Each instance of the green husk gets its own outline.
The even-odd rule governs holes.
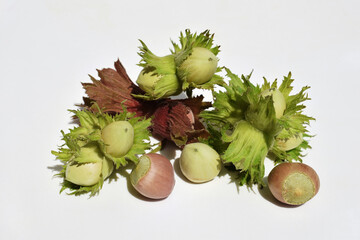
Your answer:
[[[138,94],[133,94],[134,97],[146,100],[155,100],[168,97],[177,95],[182,93],[181,84],[176,74],[176,67],[174,57],[174,55],[168,55],[163,57],[159,57],[152,53],[143,41],[140,40],[141,44],[139,55],[140,55],[142,59],[138,65],[143,67],[143,71],[139,74],[147,73],[155,76],[160,79],[153,83],[151,89],[142,89],[146,92],[144,95]]]
[[[302,102],[309,99],[305,92],[309,87],[304,87],[298,94],[290,95],[292,88],[291,84],[293,80],[290,73],[283,81],[279,88],[286,100],[287,107],[282,117],[277,120],[271,96],[262,97],[261,92],[270,88],[277,88],[277,84],[276,80],[272,83],[268,82],[265,77],[263,86],[253,85],[250,81],[251,74],[247,76],[242,75],[241,78],[231,72],[229,69],[225,68],[227,73],[226,76],[230,78],[228,85],[224,86],[225,91],[213,92],[214,99],[213,110],[203,111],[200,115],[205,121],[212,138],[216,138],[216,140],[203,140],[219,152],[225,164],[232,163],[238,171],[239,175],[237,180],[240,185],[246,185],[250,187],[254,184],[263,184],[264,170],[264,161],[267,156],[276,163],[295,160],[300,161],[303,156],[302,151],[310,147],[306,139],[296,148],[286,152],[279,149],[276,142],[278,139],[282,139],[301,132],[304,138],[310,137],[307,132],[306,127],[313,118],[305,116],[302,111],[305,107]]]
[[[262,183],[262,179],[264,175],[265,170],[264,165],[264,160],[266,156],[269,149],[263,132],[257,129],[248,122],[244,120],[240,120],[236,125],[234,130],[231,135],[223,134],[222,138],[224,142],[230,143],[228,147],[222,156],[222,159],[224,159],[224,163],[232,163],[239,172],[240,174],[244,174],[244,177],[240,181],[240,186],[245,184],[250,185],[256,183]]]
[[[285,161],[290,162],[294,160],[302,162],[302,158],[305,156],[303,152],[306,150],[312,148],[309,144],[309,140],[312,136],[307,129],[310,125],[310,121],[316,120],[315,118],[305,115],[303,111],[306,107],[304,103],[306,101],[311,100],[306,92],[310,87],[306,86],[302,87],[298,93],[292,95],[291,93],[293,89],[292,85],[293,81],[291,72],[289,72],[287,76],[284,76],[283,80],[280,86],[277,86],[277,79],[271,85],[271,87],[278,88],[285,98],[286,102],[286,108],[282,117],[278,121],[280,126],[282,130],[277,136],[277,140],[285,140],[295,135],[301,134],[303,137],[303,141],[297,148],[287,151],[283,151],[278,148],[276,142],[269,152],[268,157],[275,161],[277,163]],[[264,83],[262,89],[265,89],[269,87],[270,83],[264,78]]]
[[[202,84],[197,84],[193,82],[187,82],[187,76],[188,72],[187,72],[182,69],[182,65],[188,58],[192,53],[194,48],[199,47],[207,49],[212,52],[216,57],[220,50],[218,45],[214,46],[213,43],[214,34],[210,34],[209,29],[199,34],[196,33],[192,34],[189,29],[185,29],[185,35],[181,32],[179,37],[180,45],[179,45],[172,41],[174,49],[172,52],[175,57],[175,62],[177,70],[177,74],[182,83],[182,89],[184,90],[196,88],[207,89],[213,89],[214,85],[218,85],[222,86],[226,84],[225,83],[220,75],[214,74],[210,80]],[[215,73],[219,72],[223,69],[218,66]]]
[[[96,195],[102,187],[104,179],[103,177],[97,184],[91,186],[79,186],[71,183],[65,180],[66,165],[71,161],[77,164],[82,164],[92,162],[92,159],[88,156],[84,156],[84,147],[91,146],[96,153],[100,153],[103,157],[112,161],[117,168],[128,165],[128,161],[136,163],[138,162],[137,154],[145,154],[145,150],[151,149],[150,140],[150,132],[147,130],[151,123],[151,119],[146,120],[138,117],[134,117],[134,113],[130,113],[124,108],[122,113],[117,114],[113,116],[99,111],[95,113],[87,110],[68,110],[73,113],[74,113],[79,122],[79,126],[75,127],[65,134],[64,131],[61,131],[65,143],[59,147],[58,151],[51,151],[63,164],[63,169],[57,175],[64,178],[62,185],[61,192],[68,189],[72,195],[80,195],[86,193],[90,193],[90,197]],[[127,121],[134,127],[134,142],[131,148],[124,156],[118,157],[113,157],[105,152],[105,144],[101,138],[101,130],[106,126],[115,121]]]
[[[275,139],[275,135],[281,130],[278,124],[271,98],[266,98],[260,97],[261,88],[252,84],[250,80],[251,75],[239,77],[226,68],[227,75],[226,76],[230,78],[229,85],[225,86],[225,92],[214,93],[215,100],[213,105],[215,110],[201,112],[201,115],[212,129],[209,133],[214,133],[214,129],[219,129],[216,131],[221,132],[222,142],[217,141],[209,142],[209,144],[216,144],[213,147],[222,154],[221,157],[225,164],[232,163],[239,172],[239,176],[238,181],[239,185],[246,185],[250,187],[254,184],[263,184],[264,168],[264,160]],[[229,143],[225,149],[225,143]]]

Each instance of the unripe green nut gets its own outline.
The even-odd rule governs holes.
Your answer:
[[[186,82],[192,82],[196,84],[203,84],[209,81],[215,73],[217,69],[218,60],[214,53],[207,49],[202,47],[194,47],[191,54],[181,65],[180,68],[180,72],[184,72],[186,76]],[[183,75],[182,73],[179,74]]]
[[[86,145],[80,149],[80,152],[78,156],[67,164],[65,174],[65,179],[68,181],[81,186],[90,186],[96,184],[100,179],[102,174],[104,179],[108,177],[112,172],[114,168],[113,162],[105,158],[98,147],[98,145],[94,143]],[[87,162],[80,164],[77,162]]]
[[[66,176],[66,180],[80,186],[90,186],[96,184],[100,180],[102,169],[102,162],[80,164],[78,164],[71,162],[67,165],[65,175]]]
[[[279,149],[283,151],[288,151],[297,147],[303,142],[303,137],[302,133],[298,133],[300,134],[294,135],[286,139],[276,139],[276,142]]]
[[[286,108],[286,101],[283,95],[278,89],[274,88],[270,88],[270,89],[265,90],[260,94],[264,97],[268,96],[272,96],[274,108],[275,108],[276,118],[281,118],[283,115]]]
[[[136,81],[138,85],[141,89],[147,93],[148,93],[152,94],[154,90],[156,84],[161,78],[161,76],[156,74],[153,74],[155,73],[150,71],[150,72],[142,70],[139,75],[137,81]]]
[[[102,168],[102,175],[104,179],[108,178],[112,173],[114,169],[114,163],[110,160],[105,158],[103,159]]]
[[[200,183],[209,181],[215,178],[219,173],[221,169],[221,160],[219,155],[214,149],[207,145],[203,143],[192,143],[186,145],[183,150],[181,154],[179,162],[180,164],[180,168],[185,177],[191,181],[196,183]]]
[[[80,186],[90,186],[94,185],[99,182],[101,177],[105,179],[110,176],[114,168],[113,162],[107,159],[103,158],[101,162],[93,162],[89,163],[79,164],[73,162],[69,162],[66,168],[65,177],[66,180]]]
[[[117,121],[111,123],[105,127],[102,131],[102,139],[106,145],[105,150],[107,153],[113,157],[121,157],[127,154],[127,153],[131,148],[133,144],[134,140],[134,128],[129,122],[125,121]]]

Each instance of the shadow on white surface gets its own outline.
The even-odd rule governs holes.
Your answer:
[[[239,195],[241,187],[238,180],[238,175],[239,173],[232,164],[228,164],[230,165],[223,165],[221,170],[218,176],[218,177],[222,177],[229,176],[230,181],[229,184],[233,184],[236,186],[237,192]],[[249,188],[248,189],[249,191]]]
[[[161,144],[162,144],[161,149],[159,153],[171,161],[172,160],[176,158],[177,152],[180,149],[172,142],[164,140]]]
[[[55,173],[59,173],[63,168],[63,166],[59,164],[55,164],[57,165],[49,166],[46,168],[50,170],[54,173],[55,171]]]

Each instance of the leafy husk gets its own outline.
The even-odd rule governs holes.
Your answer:
[[[136,163],[138,160],[137,155],[143,154],[147,150],[151,148],[150,141],[150,133],[148,129],[150,125],[150,119],[146,120],[142,118],[133,116],[136,114],[127,112],[124,106],[121,114],[111,115],[101,112],[100,109],[96,112],[92,112],[87,110],[68,110],[73,113],[79,122],[79,126],[75,127],[65,134],[63,130],[61,132],[63,136],[62,140],[66,143],[59,147],[58,151],[51,151],[63,164],[63,168],[58,175],[64,178],[64,179],[60,193],[66,189],[70,189],[70,194],[77,195],[88,193],[92,196],[96,195],[102,187],[104,179],[103,178],[96,184],[92,186],[79,186],[65,180],[66,165],[71,161],[77,164],[82,164],[92,162],[91,160],[81,155],[81,149],[86,146],[96,146],[104,157],[111,160],[115,164],[116,168],[127,165],[129,161]],[[131,148],[124,156],[118,157],[114,157],[106,153],[105,144],[101,137],[101,130],[113,121],[127,121],[134,127],[134,142]]]
[[[159,80],[154,83],[152,89],[144,94],[133,94],[134,97],[146,100],[155,100],[177,95],[182,93],[181,84],[176,75],[176,68],[175,64],[174,55],[168,55],[163,57],[159,57],[152,53],[143,41],[140,40],[141,44],[139,55],[141,56],[141,60],[139,66],[143,67],[143,72],[153,74],[159,76]]]
[[[246,185],[250,186],[253,184],[262,183],[263,176],[265,171],[264,162],[266,156],[269,149],[263,132],[259,130],[246,121],[242,120],[237,123],[233,132],[229,135],[224,131],[222,135],[222,140],[225,142],[230,143],[226,150],[222,156],[222,159],[224,159],[224,163],[232,163],[239,172],[239,175],[243,177],[240,179],[240,185]]]
[[[279,87],[276,80],[271,83],[264,78],[264,83],[262,86],[262,91],[271,88],[278,88],[281,93],[283,94],[286,101],[286,108],[282,117],[278,121],[282,130],[276,137],[277,140],[285,140],[295,135],[303,135],[303,142],[297,147],[288,151],[284,151],[278,148],[276,142],[270,150],[268,156],[271,159],[276,162],[274,163],[298,161],[302,162],[302,158],[305,156],[304,151],[311,148],[309,144],[309,139],[312,137],[307,129],[310,125],[310,121],[316,120],[315,118],[305,115],[303,111],[306,107],[304,104],[305,101],[311,100],[306,92],[311,87],[307,86],[302,87],[298,93],[292,94],[293,88],[292,84],[293,82],[291,71],[286,77],[285,75],[282,82]]]
[[[314,118],[304,115],[302,111],[306,107],[302,103],[309,99],[305,92],[309,87],[303,87],[299,93],[291,95],[292,88],[291,84],[293,80],[290,72],[284,79],[279,89],[284,96],[287,106],[282,117],[277,120],[271,96],[262,97],[261,92],[270,88],[277,88],[277,81],[270,83],[264,77],[264,83],[261,87],[253,85],[250,81],[251,74],[247,76],[242,75],[241,78],[234,74],[229,69],[225,69],[230,80],[228,85],[224,87],[226,91],[217,93],[213,92],[215,100],[213,105],[215,109],[204,111],[199,115],[206,121],[211,136],[216,138],[216,140],[206,140],[208,144],[212,145],[216,150],[220,152],[225,163],[232,163],[239,172],[238,180],[240,185],[245,185],[250,186],[257,183],[263,184],[264,164],[265,157],[272,159],[276,164],[281,162],[302,161],[303,154],[303,150],[311,148],[306,138],[310,137],[306,128]],[[303,142],[297,147],[288,151],[281,150],[277,145],[277,140],[282,139],[286,139],[294,135],[301,133],[304,138]]]
[[[275,110],[273,105],[272,98],[264,98],[260,96],[261,88],[252,84],[250,81],[251,74],[247,76],[242,75],[241,78],[231,72],[229,69],[225,68],[227,74],[226,76],[230,78],[229,85],[225,86],[225,92],[214,93],[215,100],[213,105],[214,109],[209,111],[205,111],[200,114],[205,120],[213,137],[222,137],[216,141],[208,141],[209,144],[220,153],[225,164],[232,163],[238,171],[239,175],[237,180],[239,185],[246,185],[250,187],[254,184],[263,184],[264,170],[264,160],[270,148],[274,142],[276,134],[281,130],[275,115]]]
[[[206,30],[199,34],[196,33],[192,34],[189,29],[185,29],[185,35],[181,32],[179,37],[180,45],[172,41],[172,44],[174,48],[172,51],[175,57],[175,62],[177,70],[178,76],[182,83],[182,89],[184,90],[196,88],[212,90],[216,84],[222,86],[226,84],[221,76],[216,74],[217,73],[222,71],[221,67],[217,68],[215,73],[210,80],[202,84],[197,84],[193,82],[187,82],[187,73],[179,74],[183,71],[180,71],[181,66],[186,59],[191,55],[194,48],[199,47],[205,48],[209,50],[216,56],[218,55],[220,46],[218,45],[214,46],[213,42],[214,34],[210,34],[210,30]]]

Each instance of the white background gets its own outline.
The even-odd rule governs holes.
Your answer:
[[[297,239],[360,239],[359,174],[359,122],[360,2],[356,0],[256,1],[185,0],[173,1],[102,1],[0,0],[0,117],[1,164],[0,171],[0,239]],[[50,153],[62,144],[60,130],[71,129],[69,109],[74,109],[76,103],[81,103],[84,92],[80,82],[90,82],[88,74],[97,76],[96,69],[113,67],[113,62],[119,58],[127,70],[130,77],[135,80],[139,72],[138,39],[142,39],[153,52],[161,56],[169,53],[170,39],[177,41],[180,32],[187,28],[199,32],[209,28],[215,35],[215,43],[221,45],[220,65],[229,67],[236,74],[247,74],[254,70],[252,81],[260,84],[264,75],[270,80],[284,76],[291,70],[295,79],[295,90],[310,84],[309,96],[313,99],[307,103],[306,114],[316,117],[317,121],[312,123],[310,131],[317,136],[311,140],[312,148],[303,161],[317,170],[321,180],[321,189],[316,197],[300,207],[287,207],[280,205],[269,195],[244,188],[237,189],[226,175],[205,184],[190,184],[177,174],[175,190],[167,199],[160,201],[147,201],[137,195],[121,175],[118,181],[105,184],[99,195],[90,199],[86,196],[77,197],[59,194],[61,180],[53,177],[53,168],[60,163]],[[167,151],[173,164],[180,152]],[[271,161],[266,160],[266,174],[274,167]]]

